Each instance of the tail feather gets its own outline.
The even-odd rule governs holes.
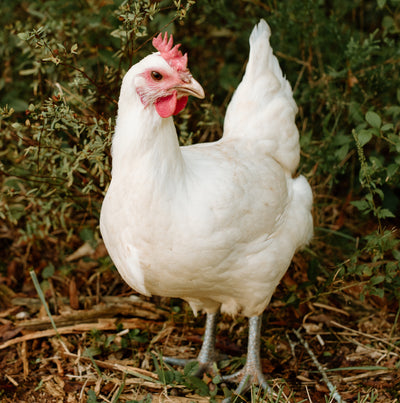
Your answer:
[[[251,72],[250,74],[257,77],[263,74],[266,70],[271,72],[274,77],[278,81],[289,100],[292,100],[295,107],[295,103],[293,99],[291,86],[284,76],[281,69],[277,58],[274,56],[272,47],[270,45],[269,41],[271,34],[270,28],[264,19],[261,19],[258,25],[255,26],[252,32],[249,40],[250,44],[250,51],[248,64],[248,68]]]
[[[262,19],[254,28],[250,37],[250,52],[245,74],[228,107],[224,125],[224,137],[249,137],[249,141],[253,141],[257,148],[272,156],[291,172],[295,170],[298,164],[299,158],[298,132],[294,122],[297,107],[293,98],[291,86],[283,75],[277,59],[274,55],[269,42],[271,32],[267,23]]]

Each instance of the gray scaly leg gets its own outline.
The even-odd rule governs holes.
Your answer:
[[[218,313],[207,314],[205,331],[202,346],[197,359],[182,359],[170,357],[163,357],[164,362],[171,365],[185,366],[188,362],[197,361],[199,364],[199,370],[197,375],[201,375],[207,371],[212,371],[212,366],[216,359],[215,343],[216,337],[216,330],[218,319],[219,314]]]
[[[235,391],[235,395],[239,395],[245,393],[250,388],[253,383],[261,386],[265,390],[272,393],[262,372],[260,356],[260,333],[261,329],[262,315],[249,318],[249,325],[248,348],[246,362],[245,366],[240,370],[234,374],[223,377],[223,381],[230,382],[235,382],[239,384]],[[232,398],[228,398],[223,401],[223,403],[229,403]]]

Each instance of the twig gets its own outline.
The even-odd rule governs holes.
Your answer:
[[[166,312],[158,308],[154,304],[144,301],[136,301],[129,298],[107,297],[103,297],[101,304],[95,305],[88,309],[64,313],[61,309],[61,315],[52,315],[53,321],[57,327],[64,327],[82,323],[96,322],[105,318],[114,318],[118,316],[143,318],[149,321],[154,321],[163,320]],[[18,322],[18,325],[26,330],[44,330],[52,326],[48,318],[38,319],[34,318],[26,321]],[[40,303],[38,299],[13,298],[12,303],[20,306],[39,307]],[[79,303],[83,305],[94,301],[95,296],[93,299],[85,298],[79,298]],[[60,301],[67,304],[69,300],[60,298]]]
[[[307,385],[305,385],[305,387],[307,395],[308,398],[310,403],[313,403],[310,395],[309,392]]]
[[[292,340],[289,336],[288,331],[286,334],[286,338],[288,341],[291,351],[293,358],[295,358],[296,360],[295,348],[298,343],[292,341]]]
[[[116,104],[117,106],[118,102],[118,101],[113,98],[108,94],[103,91],[102,92],[102,87],[93,79],[82,69],[71,64],[64,62],[61,61],[59,64],[63,66],[74,70],[78,72],[88,80],[91,84],[95,86],[99,93],[112,103]],[[44,62],[46,61],[41,61]]]
[[[354,334],[361,335],[365,337],[373,339],[381,342],[391,347],[393,350],[400,351],[400,347],[397,346],[379,337],[358,331],[340,324],[337,322],[332,320],[330,323],[332,325],[349,331]]]
[[[17,387],[18,386],[19,386],[18,382],[13,378],[10,375],[6,374],[5,373],[5,378],[7,378],[13,385]]]
[[[346,311],[342,309],[341,309],[331,306],[321,303],[317,302],[314,302],[312,305],[316,307],[317,307],[328,310],[340,313],[346,316],[350,316],[350,314]]]
[[[133,384],[138,384],[144,386],[150,387],[154,389],[163,389],[171,387],[167,385],[160,381],[158,375],[146,370],[140,368],[124,365],[117,362],[103,361],[95,359],[91,357],[79,356],[75,354],[71,353],[62,353],[64,357],[69,357],[79,361],[90,362],[95,365],[99,368],[109,369],[109,370],[122,372],[123,374],[128,375],[134,376],[136,378],[129,378],[124,381],[126,385]],[[173,388],[184,388],[184,386],[178,385],[174,385]],[[116,382],[115,379],[106,377],[108,381]]]
[[[86,388],[87,382],[88,384],[88,379],[86,379],[84,384],[81,389],[79,396],[79,402],[83,402],[83,398],[84,392]]]
[[[373,371],[375,372],[368,371],[368,372],[356,375],[343,378],[344,383],[345,382],[349,382],[358,381],[358,380],[368,378],[375,377],[383,375],[385,375],[393,373],[393,370],[383,370],[379,371]]]
[[[60,335],[65,334],[69,334],[80,333],[88,331],[95,329],[104,331],[107,330],[115,330],[117,322],[116,319],[109,319],[109,320],[97,323],[85,323],[79,324],[72,326],[63,327],[56,329],[59,331],[57,332],[53,329],[49,329],[32,333],[27,334],[23,336],[18,337],[9,340],[0,345],[0,350],[1,350],[24,341],[33,340],[41,338],[46,338],[55,336],[57,333]],[[122,323],[125,328],[136,329],[141,326],[143,329],[143,323],[149,324],[145,321],[137,318],[133,318],[129,320],[122,321]]]
[[[27,357],[27,344],[25,340],[23,343],[22,341],[21,352],[21,356],[23,364],[23,369],[24,379],[26,379],[28,377],[29,373],[29,363]]]
[[[294,329],[293,331],[299,340],[303,345],[307,351],[311,358],[314,364],[322,375],[323,379],[331,393],[332,397],[333,398],[339,403],[345,403],[345,402],[337,391],[335,386],[331,383],[325,371],[310,348],[306,340],[304,340],[299,331],[298,331]]]
[[[155,382],[159,382],[159,379],[157,375],[150,371],[135,367],[124,365],[117,362],[106,361],[102,361],[94,358],[94,361],[98,367],[111,370],[118,371],[123,373],[132,374],[148,381]],[[92,362],[91,357],[79,356],[73,353],[63,353],[64,356],[68,357],[82,361],[88,362]]]

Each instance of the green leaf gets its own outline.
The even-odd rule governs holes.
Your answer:
[[[186,378],[186,384],[190,387],[194,388],[197,392],[198,393],[203,396],[208,396],[209,394],[209,389],[207,384],[202,380],[195,376],[190,376]]]
[[[345,158],[349,150],[349,145],[347,144],[345,144],[335,151],[335,156],[337,156],[338,160],[341,161]]]
[[[28,40],[29,36],[29,33],[27,32],[22,32],[17,34],[18,38],[19,38],[24,41]]]
[[[214,376],[212,380],[212,382],[216,385],[220,384],[223,380],[221,376],[222,375],[217,374],[219,375]]]
[[[361,146],[363,146],[369,142],[371,140],[372,136],[372,131],[370,130],[359,130],[361,131],[357,133],[357,137],[359,142]]]
[[[371,276],[372,274],[372,267],[371,267],[367,265],[363,265],[359,267],[363,269],[362,270],[363,275],[367,276]]]
[[[162,377],[159,378],[162,379],[163,379],[163,384],[168,385],[172,385],[174,381],[175,378],[174,371],[168,371],[168,370],[162,372]],[[158,375],[160,376],[159,372]]]
[[[82,229],[79,234],[81,239],[86,242],[92,243],[94,240],[94,233],[92,229],[87,227],[86,227]]]
[[[318,259],[312,259],[311,260],[308,267],[307,274],[308,279],[313,283],[315,283],[317,279],[317,277],[320,271]]]
[[[383,208],[384,209],[379,209],[377,214],[379,218],[394,218],[395,216],[389,209]]]
[[[371,288],[369,291],[369,292],[371,295],[375,295],[381,298],[385,297],[384,296],[384,290],[380,288]]]
[[[88,394],[87,403],[98,403],[98,402],[95,391],[91,389],[88,392]]]
[[[377,0],[378,7],[379,9],[383,9],[386,4],[386,0]]]
[[[365,200],[359,200],[357,201],[351,201],[350,203],[356,207],[359,211],[364,211],[370,209],[370,204]]]
[[[373,127],[379,129],[381,126],[382,122],[380,116],[376,113],[372,111],[368,111],[365,116],[366,121]]]
[[[396,249],[392,250],[392,253],[395,259],[397,259],[400,263],[400,251]]]
[[[383,131],[387,131],[393,129],[394,125],[391,123],[387,123],[383,125],[382,124],[381,130]]]
[[[91,347],[86,348],[83,353],[83,356],[88,357],[93,357],[102,353],[101,349],[95,346],[91,346]]]
[[[199,363],[196,361],[190,361],[185,365],[184,370],[184,375],[187,376],[193,376],[198,372],[199,368]]]
[[[51,263],[45,267],[42,272],[42,277],[45,279],[47,279],[53,276],[55,272],[55,268],[53,264]]]
[[[174,371],[172,370],[168,370],[164,368],[164,364],[162,360],[162,357],[160,357],[160,363],[156,356],[153,355],[153,360],[157,374],[161,383],[165,385],[172,384],[175,378]]]
[[[381,200],[384,200],[384,193],[380,188],[376,187],[373,191],[375,191],[373,192],[379,196]]]
[[[383,282],[385,280],[385,276],[383,275],[379,275],[375,276],[370,279],[370,283],[373,285],[379,284]]]
[[[390,164],[387,168],[387,177],[390,178],[395,174],[399,167],[397,164]]]

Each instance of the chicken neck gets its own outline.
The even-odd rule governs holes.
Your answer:
[[[147,185],[162,184],[170,186],[175,181],[170,178],[181,179],[184,175],[184,161],[178,142],[176,130],[172,118],[161,118],[156,112],[154,108],[144,108],[137,99],[137,105],[126,105],[126,102],[120,102],[120,106],[115,133],[112,146],[113,168],[113,177],[120,176],[131,179],[135,178],[140,181],[136,185],[140,184]],[[144,186],[141,191],[145,190]]]

